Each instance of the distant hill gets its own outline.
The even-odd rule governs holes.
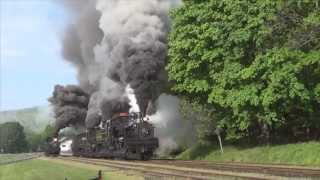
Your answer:
[[[43,130],[48,124],[52,124],[54,121],[53,115],[50,108],[48,107],[34,107],[32,108],[27,108],[18,110],[0,111],[0,124],[6,122],[13,122],[11,121],[19,122],[25,129],[27,131],[39,132]]]

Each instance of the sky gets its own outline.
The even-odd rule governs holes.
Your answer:
[[[61,55],[61,40],[63,36],[63,30],[67,20],[67,15],[61,6],[54,2],[49,0],[0,0],[0,93],[0,111],[24,108],[38,106],[44,106],[49,104],[47,100],[51,95],[55,84],[77,84],[75,69],[71,65],[64,61]]]

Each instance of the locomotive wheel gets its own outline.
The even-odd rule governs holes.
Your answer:
[[[142,160],[150,160],[152,156],[150,153],[142,153],[141,158],[142,156]]]
[[[147,160],[145,154],[143,153],[140,154],[141,160]]]
[[[144,160],[145,158],[144,154],[140,152],[131,152],[128,150],[127,150],[124,156],[124,159],[129,160]]]
[[[129,154],[128,150],[126,150],[124,155],[124,159],[127,160],[129,159]]]

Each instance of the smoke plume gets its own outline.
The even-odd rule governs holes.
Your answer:
[[[76,67],[79,87],[73,86],[56,86],[53,95],[50,101],[54,106],[57,121],[56,125],[58,130],[68,126],[72,126],[85,125],[88,129],[100,124],[101,118],[108,119],[115,113],[129,110],[131,105],[132,111],[140,110],[145,115],[154,113],[155,102],[161,93],[162,89],[162,85],[167,79],[165,69],[167,54],[167,34],[170,27],[170,23],[168,15],[170,8],[179,4],[181,0],[69,0],[67,1],[60,1],[69,13],[71,18],[70,24],[67,26],[63,40],[63,48],[62,52],[64,59]],[[160,98],[160,108],[162,107]]]
[[[183,120],[182,115],[180,113],[180,101],[177,97],[165,94],[161,94],[157,102],[157,110],[155,114],[149,117],[150,121],[155,127],[155,134],[159,139],[159,144],[160,144],[157,154],[167,154],[174,150],[179,149],[179,146],[188,147],[192,145],[196,142],[196,132],[195,128],[191,122],[193,121]]]
[[[87,108],[89,100],[89,95],[83,91],[80,87],[73,85],[64,86],[56,85],[52,96],[49,100],[54,107],[54,111],[56,120],[55,126],[56,124],[56,131],[58,131],[63,128],[70,126],[77,127],[83,126],[87,111]]]

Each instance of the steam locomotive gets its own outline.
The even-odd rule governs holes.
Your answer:
[[[48,138],[45,143],[44,148],[44,152],[46,156],[56,156],[60,154],[60,150],[59,143],[57,138]]]
[[[154,129],[153,125],[143,119],[141,113],[118,113],[109,120],[102,121],[100,126],[94,128],[86,131],[86,133],[80,134],[75,137],[73,141],[72,148],[73,155],[76,156],[93,157],[97,158],[101,157],[106,158],[139,159],[144,160],[152,158],[153,153],[158,146],[158,139],[154,135]]]
[[[72,152],[74,156],[101,158],[135,159],[136,160],[147,160],[152,157],[154,152],[159,146],[158,138],[154,137],[154,126],[147,121],[143,119],[141,113],[118,113],[109,120],[102,120],[99,126],[92,129],[87,129],[86,132],[78,135],[73,138],[72,147]]]

